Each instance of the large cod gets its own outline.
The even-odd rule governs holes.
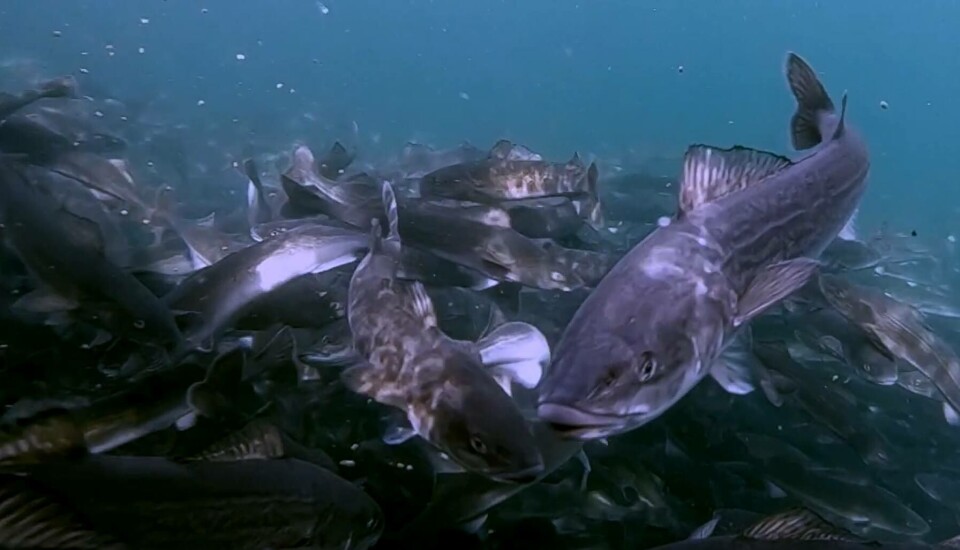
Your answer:
[[[722,149],[701,145],[690,146],[685,156],[677,217],[648,236],[617,263],[578,310],[555,349],[554,361],[542,382],[537,414],[566,437],[583,440],[600,438],[631,430],[660,416],[709,374],[730,388],[731,372],[720,356],[750,321],[807,283],[817,270],[817,258],[854,216],[865,189],[870,162],[867,147],[857,132],[845,122],[846,94],[838,111],[811,67],[799,55],[788,54],[785,73],[798,107],[791,121],[792,144],[799,150],[818,148],[796,162],[772,153],[741,147]]]

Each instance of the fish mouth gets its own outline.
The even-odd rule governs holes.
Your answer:
[[[599,439],[623,431],[627,423],[623,417],[612,415],[603,415],[584,411],[571,406],[552,403],[541,403],[536,410],[539,419],[548,424],[561,438],[584,441]]]

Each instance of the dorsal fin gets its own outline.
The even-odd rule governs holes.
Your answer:
[[[388,181],[384,181],[382,185],[382,200],[387,222],[387,230],[386,240],[396,242],[398,246],[400,243],[400,236],[398,227],[398,211],[396,198],[392,186]]]
[[[841,137],[844,133],[845,129],[845,118],[847,103],[847,94],[845,91],[841,100],[841,110],[840,119],[834,132],[832,139],[837,139]]]
[[[742,537],[757,540],[803,540],[860,542],[858,538],[843,529],[833,526],[811,511],[803,508],[796,508],[764,518],[744,531]]]
[[[580,158],[579,152],[575,152],[572,157],[567,163],[567,165],[577,167],[584,167],[584,164],[581,157]]]
[[[424,286],[420,281],[411,281],[408,286],[411,302],[415,315],[422,320],[425,328],[431,328],[439,326],[433,303]]]
[[[513,147],[513,143],[506,139],[500,139],[491,149],[489,153],[490,158],[498,160],[507,160]]]
[[[296,148],[293,153],[291,170],[295,170],[305,176],[310,175],[315,173],[315,158],[313,153],[307,146],[301,145]]]
[[[700,206],[741,190],[774,174],[793,164],[788,158],[772,153],[738,146],[728,149],[721,149],[703,145],[692,145],[687,151],[685,156],[679,201],[680,213],[687,213]]]

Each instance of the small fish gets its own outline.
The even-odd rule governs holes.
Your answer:
[[[563,164],[546,162],[541,160],[514,160],[518,158],[530,158],[528,153],[515,154],[515,146],[507,152],[502,151],[503,145],[498,144],[489,158],[445,167],[425,175],[420,184],[421,193],[426,196],[442,197],[484,203],[512,200],[562,196],[580,199],[578,213],[596,227],[602,227],[604,222],[597,189],[599,174],[595,163],[587,167],[577,154],[568,162]]]
[[[398,227],[397,205],[391,185],[383,184],[383,206],[388,221],[386,238],[382,236],[378,218],[372,222],[370,251],[354,272],[349,291],[348,319],[357,351],[364,362],[344,371],[341,378],[347,388],[405,412],[414,433],[434,445],[466,470],[494,478],[520,482],[536,478],[543,471],[543,462],[526,421],[516,405],[483,366],[479,352],[471,346],[450,339],[438,327],[432,302],[420,283],[400,280],[397,276],[402,247]]]
[[[225,363],[217,361],[207,372],[198,365],[188,363],[147,375],[128,388],[84,406],[49,409],[4,428],[0,437],[0,465],[6,466],[50,461],[79,454],[107,452],[148,434],[171,427],[198,414],[209,415],[213,411],[200,407],[206,403],[228,400],[220,391],[227,390],[232,378],[239,382],[241,373]]]
[[[177,314],[189,314],[195,316],[186,330],[187,347],[210,347],[212,339],[240,318],[255,300],[304,275],[322,272],[357,261],[366,251],[369,244],[368,238],[360,232],[315,224],[301,226],[233,253],[211,266],[195,273],[185,280],[163,299]]]
[[[954,413],[948,419],[957,416],[956,411],[960,411],[960,359],[949,345],[931,330],[921,314],[916,309],[889,296],[880,290],[852,283],[840,277],[832,275],[822,275],[819,281],[820,289],[827,300],[839,313],[873,337],[892,355],[910,364],[933,382]]]

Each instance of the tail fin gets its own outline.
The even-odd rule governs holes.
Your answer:
[[[835,112],[835,106],[810,65],[796,54],[791,52],[788,56],[786,66],[787,79],[792,92],[797,101],[797,109],[791,120],[791,135],[794,148],[800,150],[812,148],[824,140],[818,122],[819,114]],[[843,125],[841,121],[837,131],[842,131]]]

